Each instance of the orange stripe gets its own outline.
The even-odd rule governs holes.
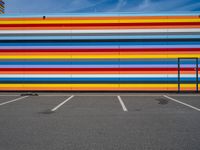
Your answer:
[[[188,88],[190,87],[184,88],[180,87],[180,91],[196,91],[196,87],[194,87]]]
[[[165,87],[155,88],[147,88],[149,89],[145,88],[124,88],[120,87],[119,90],[123,90],[127,91],[128,90],[133,91],[131,90],[138,91],[166,91],[169,90]]]
[[[180,71],[180,74],[196,74],[196,70],[194,68],[194,71]],[[192,68],[191,66],[190,68]]]
[[[0,27],[0,30],[93,30],[100,29],[98,30],[113,29],[118,29],[116,30],[123,29],[172,29],[181,28],[179,29],[184,28],[200,28],[200,26],[198,25],[189,25],[191,26],[187,25],[189,26],[149,26],[151,27],[145,26],[147,27],[143,26],[125,26],[115,27],[117,26],[110,27],[112,26],[108,27],[104,26],[96,27]]]

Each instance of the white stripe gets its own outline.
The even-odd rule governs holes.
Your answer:
[[[120,103],[123,109],[123,111],[128,111],[128,110],[125,105],[123,101],[120,96],[117,96]]]
[[[8,101],[6,102],[0,103],[0,106],[8,104],[13,102],[18,101],[22,99],[27,98],[29,96],[25,96],[23,97],[17,98],[13,100]]]
[[[191,29],[167,29],[167,32],[200,32],[200,29],[198,28],[195,28]]]
[[[162,32],[200,32],[200,29],[198,28],[194,29],[123,29],[119,30],[121,29],[113,30],[114,29],[110,30],[87,30],[89,31],[83,30],[72,30],[72,33],[146,33],[146,32],[148,33],[159,32],[157,33]]]
[[[188,104],[175,99],[170,97],[166,95],[164,95],[164,97],[173,101],[181,104],[191,108],[195,110],[200,111],[200,109],[191,105]]]
[[[3,74],[5,75],[1,74],[0,77],[1,78],[58,78],[56,77],[60,78],[64,77],[62,78],[70,78],[71,77],[70,73],[69,75],[62,74],[64,75],[61,74],[57,75],[59,74],[55,75],[50,75],[36,74],[34,75],[30,74],[32,75],[26,74],[28,75],[22,74],[11,74],[13,75],[9,74]]]
[[[180,74],[180,77],[196,77],[196,74]],[[168,77],[178,77],[178,75],[173,74],[169,74]]]
[[[90,74],[83,74],[79,75],[75,74],[55,74],[51,75],[35,74],[34,75],[30,74],[25,75],[23,74],[2,74],[1,73],[0,78],[69,78],[73,77],[74,78],[132,78],[130,77],[137,78],[159,78],[157,77],[165,78],[170,77],[168,78],[177,77],[179,76],[175,74],[94,74],[96,75]],[[196,75],[188,74],[183,74],[185,75],[181,75],[181,77],[196,77]]]
[[[33,30],[22,30],[8,31],[4,30],[6,31],[1,30],[0,33],[1,34],[65,34],[82,33],[143,33],[162,32],[200,32],[200,29],[196,28],[197,29],[126,29],[118,30],[120,29],[114,30],[115,29],[109,30]]]
[[[52,109],[51,110],[53,113],[55,111],[63,105],[72,98],[75,96],[73,95],[71,96],[67,99]]]

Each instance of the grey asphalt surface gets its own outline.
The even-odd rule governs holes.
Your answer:
[[[0,150],[88,150],[200,150],[200,112],[188,107],[163,97],[167,93],[79,93],[39,93],[39,96],[30,96],[15,102],[0,106]],[[198,108],[200,108],[200,94],[176,94],[168,93],[167,95],[175,99]],[[7,101],[21,97],[19,93],[0,93],[0,104]],[[54,112],[49,111],[59,104],[70,97],[72,95],[76,95],[68,101]],[[117,97],[119,94],[128,111],[123,111],[122,107]]]

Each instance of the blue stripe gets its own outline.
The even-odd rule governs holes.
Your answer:
[[[0,40],[32,40],[60,40],[79,39],[169,39],[167,38],[174,39],[199,39],[200,37],[200,35],[162,35],[158,36],[160,35],[141,36],[110,36],[74,36],[69,35],[67,36],[0,36]],[[118,34],[120,35],[120,33]]]
[[[0,65],[0,68],[28,68],[26,67],[31,68],[167,68],[165,69],[170,68],[177,68],[178,65],[177,64],[175,65],[154,65],[150,64],[149,66],[149,64],[143,65],[93,65],[95,64],[91,65],[29,65],[23,64],[25,65]],[[193,68],[197,65],[196,64],[186,65],[182,65],[181,63],[181,67],[184,68]]]
[[[19,82],[28,81],[81,81],[79,82],[84,81],[131,81],[129,82],[136,81],[140,82],[147,81],[156,81],[154,82],[161,81],[170,81],[168,82],[174,81],[178,81],[178,78],[174,78],[164,77],[162,78],[0,78],[0,81],[21,81]],[[196,81],[196,78],[194,77],[190,77],[192,78],[181,78],[181,81]],[[199,78],[200,80],[200,77]]]
[[[166,66],[160,65],[58,65],[60,66],[56,65],[50,65],[46,66],[42,65],[39,65],[19,66],[14,65],[10,66],[1,66],[0,64],[0,68],[167,68],[165,69],[170,68],[177,68],[177,65],[164,65]],[[188,67],[184,66],[184,68],[191,68],[196,66],[194,66]]]
[[[0,46],[113,46],[128,45],[126,46],[135,45],[133,46],[138,45],[200,45],[200,42],[189,42],[183,41],[185,42],[74,42],[63,42],[55,43],[57,42],[45,43],[46,42],[42,43],[43,42],[37,43],[28,42],[22,43],[0,43]]]
[[[11,46],[13,45],[2,46],[1,45],[0,50],[3,49],[10,49],[15,48],[22,49],[26,48],[28,49],[33,48],[40,49],[44,49],[61,48],[67,48],[65,49],[73,48],[71,49],[76,48],[119,48],[117,49],[124,48],[189,48],[187,49],[194,48],[200,48],[200,44],[196,44],[195,46],[195,44],[191,45],[183,44],[184,45],[179,44],[175,45],[171,45],[167,43],[166,43],[162,45],[154,45],[156,44],[152,45],[112,45],[114,46],[110,45],[95,45],[97,46],[93,45],[92,46],[88,45],[84,45],[80,46],[74,45],[61,46],[63,45],[55,46],[36,46],[38,45],[34,46],[33,45],[27,46]]]

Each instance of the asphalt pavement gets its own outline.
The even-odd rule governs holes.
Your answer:
[[[89,150],[200,150],[200,94],[187,94],[165,93],[118,93],[39,93],[38,96],[34,96],[18,93],[0,93],[0,150]]]

